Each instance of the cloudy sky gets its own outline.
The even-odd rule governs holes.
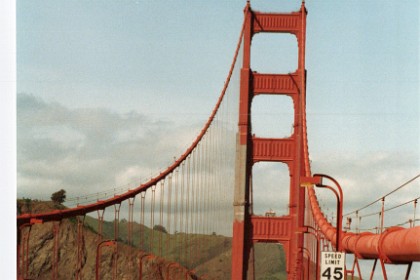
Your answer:
[[[242,21],[245,0],[225,1],[16,1],[17,73],[17,196],[47,199],[52,192],[65,188],[69,197],[138,183],[165,167],[191,143],[209,115],[221,90],[229,69]],[[306,5],[308,10],[306,65],[308,72],[307,99],[309,146],[313,172],[329,174],[341,182],[344,190],[346,213],[382,196],[420,173],[419,24],[420,7],[418,1],[384,0],[370,1],[308,1]],[[297,63],[296,40],[291,34],[255,35],[252,51],[252,69],[261,72],[294,72]],[[287,98],[260,98],[253,105],[253,124],[257,135],[280,137],[290,135],[292,104]],[[284,168],[273,165],[262,165],[256,168],[258,184],[277,191],[278,169],[284,176]],[[291,11],[299,9],[301,1],[272,1],[254,0],[250,3],[255,10],[274,11]],[[420,184],[418,179],[385,202],[391,206],[420,196]],[[274,196],[267,191],[256,191],[256,204]],[[322,202],[333,211],[331,194],[320,193]],[[407,220],[413,216],[411,206],[397,211]],[[281,213],[283,205],[272,204],[259,207],[271,207]],[[365,211],[378,211],[380,204]],[[388,225],[396,220],[390,218]]]

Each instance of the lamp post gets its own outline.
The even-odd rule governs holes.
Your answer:
[[[314,177],[320,177],[321,179],[321,180],[320,184],[317,184],[316,187],[329,189],[333,191],[336,197],[337,201],[337,220],[336,224],[337,228],[336,237],[336,251],[338,252],[342,251],[341,237],[342,235],[342,224],[343,202],[343,194],[342,189],[339,183],[335,179],[330,176],[323,174],[314,174]],[[330,186],[322,184],[322,177],[323,178],[326,178],[333,182],[338,190],[338,194],[335,189]]]
[[[341,242],[342,230],[343,196],[342,189],[340,185],[335,179],[330,176],[323,174],[314,174],[313,177],[305,177],[301,179],[302,183],[300,184],[303,186],[315,185],[317,187],[330,189],[335,194],[337,201],[337,207],[336,205],[337,210],[336,227],[337,227],[336,234],[336,251],[339,252],[342,250]],[[323,177],[333,182],[336,187],[338,191],[332,187],[328,185],[324,185],[322,182]]]

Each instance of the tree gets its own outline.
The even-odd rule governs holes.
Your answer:
[[[153,228],[153,230],[159,231],[163,233],[167,233],[167,231],[165,227],[161,225],[155,225]]]
[[[65,201],[66,197],[66,191],[63,189],[60,190],[56,192],[51,195],[51,200],[56,203],[61,204]]]

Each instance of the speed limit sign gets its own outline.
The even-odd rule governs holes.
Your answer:
[[[321,262],[320,279],[323,280],[337,280],[344,279],[345,269],[345,253],[335,252],[321,252]]]

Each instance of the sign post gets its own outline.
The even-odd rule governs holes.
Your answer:
[[[320,280],[338,280],[345,279],[345,253],[337,252],[321,252],[321,261]]]

